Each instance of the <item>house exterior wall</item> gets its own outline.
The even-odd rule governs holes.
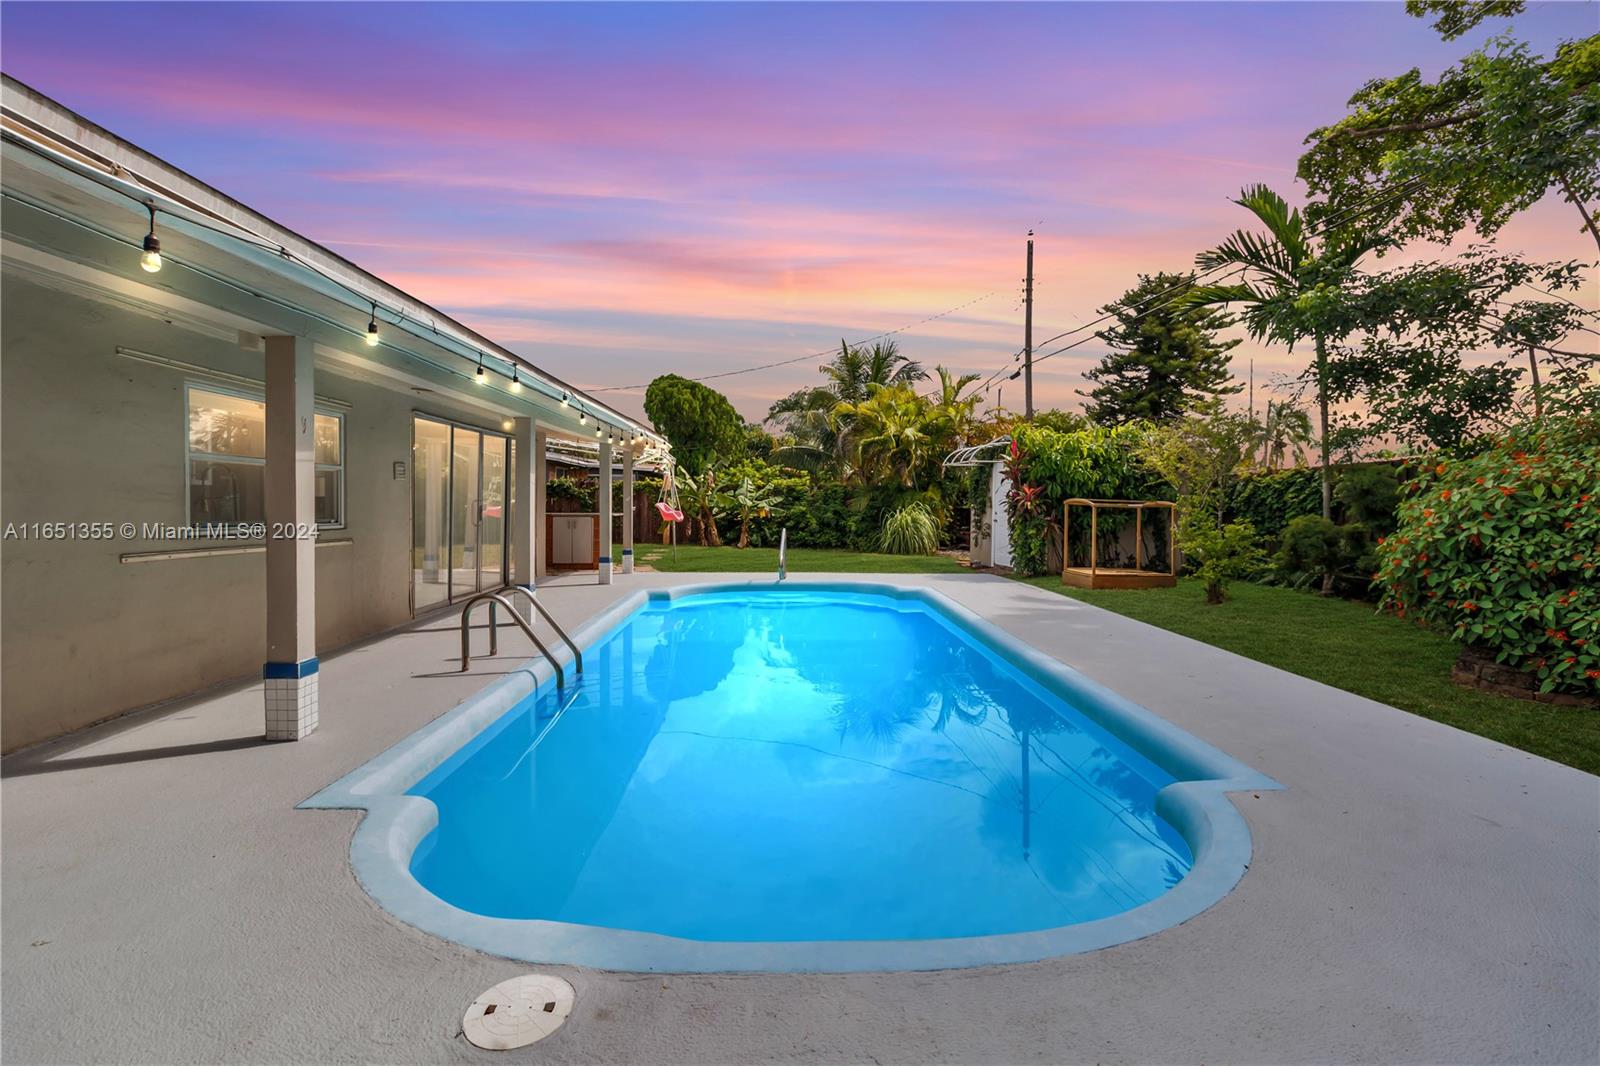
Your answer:
[[[5,635],[0,673],[0,749],[7,751],[227,680],[258,677],[266,657],[264,552],[124,563],[123,554],[243,545],[252,542],[134,538],[44,540],[12,534],[0,544],[0,621]],[[186,525],[185,384],[237,389],[185,370],[139,362],[116,353],[119,345],[262,381],[263,354],[102,301],[50,288],[9,270],[0,290],[0,525],[15,527],[46,522]],[[316,551],[316,637],[319,654],[403,622],[410,617],[411,439],[414,410],[500,431],[501,425],[438,394],[423,398],[351,376],[317,361],[315,394],[339,404],[344,420],[345,528],[324,531]],[[394,463],[406,463],[406,478],[394,477]]]

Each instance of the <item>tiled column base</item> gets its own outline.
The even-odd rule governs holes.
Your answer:
[[[601,556],[599,560],[599,574],[598,583],[602,585],[608,585],[612,583],[613,569],[613,565],[610,556]]]
[[[622,574],[633,574],[634,566],[633,548],[625,548],[622,552]]]
[[[319,710],[318,661],[314,658],[301,663],[269,663],[264,667],[265,740],[299,740],[309,735],[317,727]]]

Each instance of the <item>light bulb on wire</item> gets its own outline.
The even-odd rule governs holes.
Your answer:
[[[143,252],[141,257],[140,264],[143,270],[150,273],[155,273],[160,271],[162,267],[162,261],[160,240],[155,235],[155,209],[153,203],[146,203],[150,218],[149,231],[143,241]]]
[[[374,301],[365,336],[365,343],[370,347],[374,347],[378,345],[380,340],[379,331],[375,318],[376,314],[376,305]]]
[[[518,369],[514,364],[513,367],[513,375],[509,387],[509,391],[513,393],[520,393],[522,389]]]
[[[484,366],[482,354],[480,353],[475,375],[475,380],[478,385],[487,385],[488,381],[486,370]]]

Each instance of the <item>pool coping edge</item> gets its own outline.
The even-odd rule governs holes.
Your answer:
[[[1178,884],[1152,901],[1107,918],[1039,931],[931,940],[777,942],[716,942],[534,919],[489,918],[456,908],[424,889],[410,873],[411,855],[438,821],[433,802],[405,791],[524,698],[556,679],[550,663],[531,659],[300,803],[299,809],[358,809],[367,812],[352,837],[350,863],[361,886],[384,911],[428,933],[497,956],[527,961],[636,972],[861,972],[947,969],[1030,962],[1128,943],[1182,923],[1217,903],[1237,885],[1250,864],[1253,846],[1247,821],[1228,793],[1281,790],[1284,786],[1004,630],[934,588],[820,578],[789,579],[791,585],[922,601],[1004,656],[1036,682],[1062,697],[1179,780],[1157,793],[1156,811],[1184,837],[1195,859],[1192,868]],[[573,641],[586,650],[640,608],[654,601],[746,588],[772,589],[777,582],[766,578],[701,582],[628,594],[577,628]]]

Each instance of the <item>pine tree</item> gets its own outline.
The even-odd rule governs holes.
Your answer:
[[[1185,305],[1182,297],[1194,287],[1194,275],[1160,274],[1139,276],[1139,284],[1114,303],[1100,308],[1101,313],[1115,315],[1115,322],[1098,334],[1112,350],[1084,376],[1096,383],[1092,390],[1078,393],[1088,398],[1087,414],[1099,424],[1114,425],[1142,419],[1160,422],[1170,421],[1208,400],[1239,392],[1242,386],[1231,382],[1228,354],[1241,340],[1220,340],[1216,334],[1237,322],[1235,317],[1215,307]]]

